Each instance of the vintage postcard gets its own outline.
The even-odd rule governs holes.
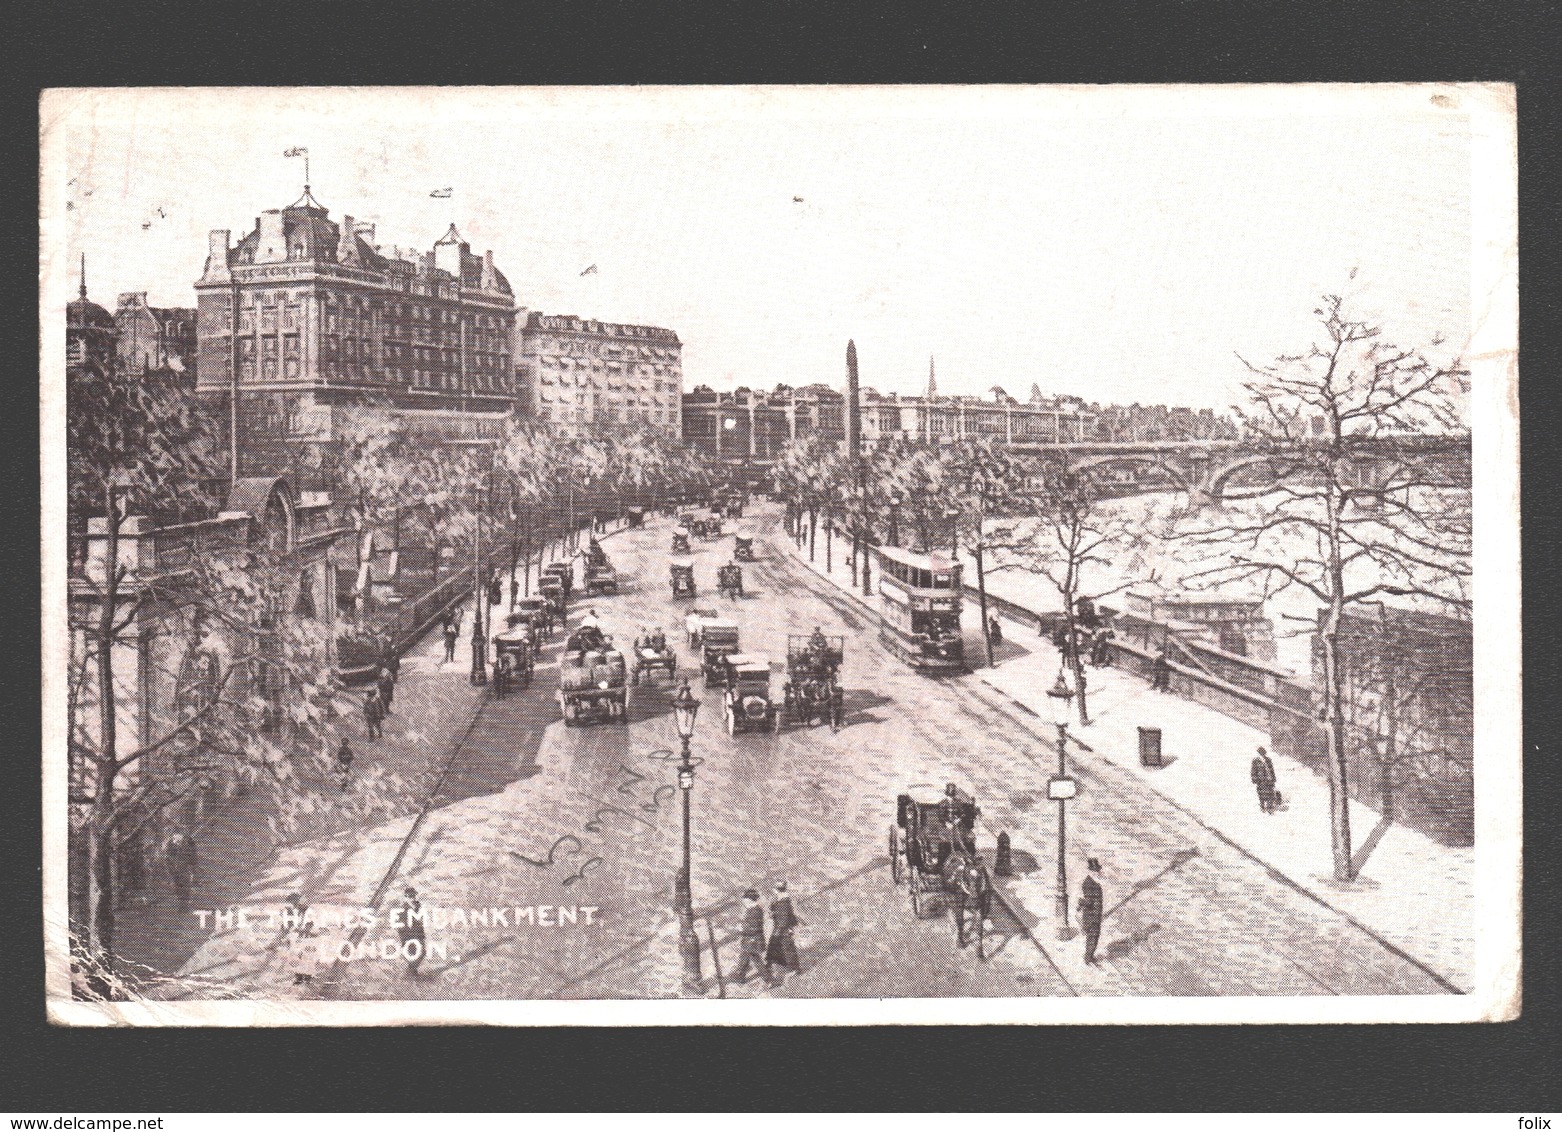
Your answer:
[[[70,1025],[1046,1023],[1496,1021],[1520,1014],[1521,779],[1515,115],[1507,85],[1382,86],[103,89],[48,90],[40,103],[46,946],[50,1018]]]

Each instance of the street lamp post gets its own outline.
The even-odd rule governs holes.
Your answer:
[[[482,686],[487,684],[486,639],[484,632],[484,616],[486,589],[481,573],[481,533],[482,525],[480,489],[474,487],[474,554],[473,567],[474,589],[473,626],[471,639],[472,661],[469,682],[475,686]]]
[[[1048,781],[1048,797],[1058,803],[1057,884],[1055,898],[1057,935],[1060,940],[1068,940],[1071,935],[1069,924],[1069,895],[1066,861],[1066,801],[1077,794],[1077,782],[1067,775],[1066,746],[1070,707],[1074,694],[1061,667],[1055,683],[1046,693],[1057,730],[1057,774]]]
[[[682,962],[684,987],[688,993],[700,993],[702,980],[698,939],[695,933],[693,918],[691,880],[691,838],[690,825],[691,799],[695,775],[695,764],[691,758],[690,745],[695,721],[700,705],[685,681],[678,690],[673,702],[675,723],[681,743],[681,761],[677,769],[678,783],[682,797],[682,866],[675,885],[675,908],[679,923],[679,949]]]

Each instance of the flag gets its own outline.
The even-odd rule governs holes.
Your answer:
[[[301,147],[288,148],[284,153],[284,157],[288,158],[297,157],[308,157],[308,152],[307,148]]]
[[[442,199],[448,199],[452,197],[452,188],[446,187],[447,188],[438,189],[431,191],[429,195],[431,198]]]
[[[592,274],[599,274],[597,265],[593,263],[580,273],[581,276]]]

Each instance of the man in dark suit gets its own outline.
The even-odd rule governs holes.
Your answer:
[[[743,893],[743,917],[740,924],[740,963],[733,977],[736,982],[743,983],[747,982],[750,965],[754,966],[765,979],[767,984],[773,986],[765,956],[764,912],[758,892],[752,888]]]
[[[1104,894],[1098,879],[1101,869],[1100,861],[1092,856],[1087,862],[1087,875],[1082,883],[1081,894],[1077,905],[1085,941],[1084,959],[1087,965],[1094,965],[1098,962],[1095,953],[1100,937],[1104,905]]]
[[[1276,808],[1277,800],[1276,789],[1277,777],[1275,767],[1265,748],[1259,747],[1250,767],[1250,778],[1255,786],[1261,811],[1272,814]]]

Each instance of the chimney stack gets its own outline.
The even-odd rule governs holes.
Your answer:
[[[339,228],[339,239],[336,258],[339,264],[354,266],[359,265],[355,232],[354,218],[349,215],[344,215],[343,220]]]
[[[481,289],[485,291],[498,291],[497,277],[493,261],[493,253],[490,249],[485,251],[481,283]]]
[[[231,283],[231,273],[229,269],[230,230],[209,230],[208,255],[202,281],[208,283]]]

